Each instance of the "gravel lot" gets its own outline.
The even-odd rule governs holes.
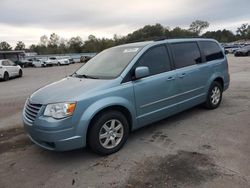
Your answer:
[[[14,79],[7,82],[0,82],[0,183],[0,187],[51,187],[55,188],[68,187],[157,187],[223,187],[227,188],[244,187],[250,187],[250,83],[250,57],[238,57],[228,56],[230,66],[231,80],[230,89],[226,91],[220,108],[210,111],[200,107],[196,107],[169,118],[156,123],[132,133],[125,147],[117,153],[106,157],[100,157],[87,150],[78,150],[67,152],[52,152],[41,149],[30,142],[22,129],[21,116],[21,111],[26,98],[37,89],[47,84],[69,75],[81,65],[77,64],[63,67],[41,68],[34,69],[30,68],[24,69],[24,77],[20,79]]]

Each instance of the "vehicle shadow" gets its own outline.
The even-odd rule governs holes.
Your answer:
[[[148,125],[144,127],[138,129],[131,133],[129,139],[135,139],[140,136],[146,136],[151,134],[156,131],[166,127],[166,126],[169,128],[174,127],[178,125],[180,121],[187,119],[193,116],[194,115],[198,115],[206,112],[207,110],[201,105],[191,108],[179,113],[164,119],[154,123]]]
[[[154,132],[158,130],[160,130],[167,126],[169,128],[177,126],[180,121],[187,119],[191,117],[195,114],[198,115],[206,112],[207,110],[200,106],[197,106],[180,113],[170,117],[144,127],[130,133],[128,140],[128,141],[125,145],[125,147],[121,150],[125,150],[129,148],[140,139],[144,137],[149,137]],[[112,156],[118,156],[127,151],[118,152],[114,154],[107,156],[100,156],[94,153],[88,148],[74,150],[70,151],[62,152],[49,151],[36,147],[42,154],[45,158],[55,161],[57,163],[62,163],[72,161],[70,162],[75,162],[79,160],[94,161],[96,160],[112,158]]]

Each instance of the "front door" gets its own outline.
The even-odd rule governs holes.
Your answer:
[[[138,125],[139,127],[161,119],[170,115],[174,112],[174,105],[175,101],[173,97],[176,93],[175,82],[176,76],[175,71],[171,69],[171,64],[168,52],[164,45],[160,45],[152,48],[146,51],[139,60],[136,64],[135,68],[141,66],[145,66],[149,68],[150,74],[148,77],[143,78],[133,81],[136,105]]]

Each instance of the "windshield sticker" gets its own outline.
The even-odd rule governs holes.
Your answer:
[[[126,49],[122,52],[125,53],[133,53],[138,51],[140,49],[138,48],[128,48],[130,49]]]

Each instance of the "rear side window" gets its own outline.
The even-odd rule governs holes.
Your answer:
[[[223,59],[224,58],[224,54],[223,54],[222,50],[217,43],[210,41],[201,41],[200,43],[201,47],[203,50],[205,57],[206,61],[211,61],[219,59]]]
[[[190,42],[186,43],[177,43],[171,44],[172,51],[174,59],[175,64],[175,68],[180,68],[197,64],[197,63],[201,63],[201,55],[198,46],[196,42]]]
[[[170,59],[167,51],[165,47],[163,46],[156,46],[158,47],[153,47],[153,48],[148,50],[142,57],[139,61],[137,67],[140,66],[146,66],[149,68],[150,74],[151,75],[153,75],[168,71],[172,70],[171,69]]]

